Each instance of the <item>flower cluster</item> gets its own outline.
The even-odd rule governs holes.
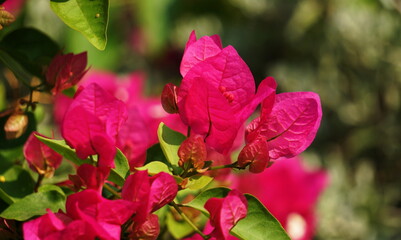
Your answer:
[[[173,234],[174,238],[235,239],[234,235],[246,239],[251,239],[251,234],[238,223],[253,224],[269,221],[269,226],[281,236],[288,237],[280,225],[260,203],[256,198],[250,195],[245,196],[239,190],[257,194],[269,209],[275,209],[273,200],[290,203],[291,199],[278,198],[278,189],[272,187],[265,191],[248,191],[243,184],[251,185],[255,182],[279,182],[294,189],[308,191],[309,183],[316,180],[318,187],[312,189],[304,204],[284,212],[271,210],[281,223],[286,227],[289,214],[296,213],[307,219],[312,219],[313,206],[324,184],[320,184],[322,176],[310,176],[298,169],[298,162],[282,161],[297,156],[311,144],[319,127],[322,113],[318,95],[310,92],[301,92],[276,94],[277,85],[273,77],[267,77],[256,87],[251,71],[232,46],[223,48],[219,36],[205,36],[197,40],[193,31],[185,48],[180,70],[183,79],[179,87],[168,83],[164,88],[160,99],[146,98],[141,95],[143,75],[137,73],[121,78],[109,73],[90,71],[87,76],[86,53],[57,55],[49,65],[46,74],[46,83],[56,99],[55,115],[64,141],[47,138],[34,132],[25,144],[24,153],[31,169],[40,175],[34,191],[38,191],[43,177],[50,177],[59,166],[63,156],[77,164],[75,174],[70,174],[68,180],[58,185],[67,188],[65,207],[57,212],[48,209],[44,215],[23,223],[24,239],[156,239],[167,230],[173,231],[175,225],[184,220],[189,230]],[[262,175],[229,176],[232,168],[239,169],[249,168],[250,173],[261,173],[273,162],[277,162],[266,179]],[[295,166],[294,171],[289,170],[288,180],[279,180],[281,173],[274,174],[282,166]],[[223,188],[209,188],[214,178],[214,186],[224,185],[220,180],[235,179],[231,185],[234,190]],[[198,214],[185,215],[184,207],[202,211],[206,214],[201,220]],[[61,95],[63,91],[79,84],[73,98]],[[260,115],[247,125],[247,121],[261,103]],[[232,152],[243,146],[236,160],[231,160]],[[195,199],[188,203],[183,200],[194,195]],[[198,228],[207,221],[204,230]],[[302,198],[302,194],[290,194]],[[306,236],[311,236],[309,228]]]

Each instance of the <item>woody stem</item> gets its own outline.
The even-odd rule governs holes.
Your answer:
[[[170,206],[171,204],[174,208],[188,224],[193,228],[195,232],[202,236],[202,238],[206,240],[210,238],[210,237],[206,235],[190,220],[180,208],[173,200],[170,204]]]
[[[38,189],[40,186],[44,177],[44,174],[40,174],[39,173],[38,178],[34,187],[34,192],[38,192]]]

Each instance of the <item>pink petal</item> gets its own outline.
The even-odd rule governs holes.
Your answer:
[[[181,83],[178,95],[178,102],[188,94],[195,94],[190,90],[192,85],[201,79],[208,82],[211,86],[219,91],[223,94],[233,110],[234,113],[240,113],[244,107],[246,107],[253,98],[255,94],[255,85],[253,77],[248,67],[232,46],[228,46],[221,51],[216,55],[207,59],[191,68]]]
[[[139,205],[130,201],[120,199],[118,200],[106,200],[98,204],[98,212],[97,219],[99,222],[103,222],[116,225],[123,225],[137,210],[137,206]]]
[[[127,177],[127,178],[122,189],[122,198],[125,200],[131,201],[135,203],[139,203],[138,210],[134,220],[140,223],[145,221],[147,216],[151,211],[151,202],[150,204],[151,194],[149,177],[147,171],[147,170],[143,171],[138,171],[131,175]]]
[[[296,92],[294,93],[284,93],[277,95],[276,102],[268,121],[268,130],[266,134],[267,139],[269,139],[270,154],[271,158],[276,159],[280,157],[284,157],[289,158],[297,155],[304,151],[312,142],[320,125],[322,114],[320,99],[317,94],[310,92]]]
[[[97,190],[100,194],[104,183],[108,176],[110,171],[110,168],[106,167],[96,167],[92,165],[88,164],[84,164],[80,166],[79,166],[77,170],[77,175],[82,179],[85,186],[89,189]]]
[[[178,189],[177,184],[174,178],[169,174],[162,172],[161,172],[150,178],[151,185],[150,192],[149,201],[151,208],[151,212],[155,211],[174,200],[177,194]]]
[[[210,219],[211,225],[215,227],[215,228],[210,236],[215,237],[218,239],[229,239],[229,231],[234,227],[237,222],[246,216],[247,212],[247,202],[245,197],[237,190],[232,190],[226,197],[222,199],[216,198],[211,198],[206,202],[205,207],[210,213]]]
[[[23,226],[23,231],[24,239],[31,240],[39,240],[47,238],[50,235],[58,232],[64,229],[67,222],[63,222],[62,219],[58,218],[58,216],[48,210],[48,213],[35,219],[29,221],[24,223]]]
[[[191,89],[191,94],[187,95],[185,101],[179,101],[180,115],[185,123],[185,119],[194,133],[206,137],[206,143],[211,147],[222,153],[228,152],[231,148],[240,126],[231,109],[230,106],[224,96],[216,89],[205,82],[200,82],[193,85]]]
[[[82,107],[90,113],[91,113],[99,119],[105,128],[105,130],[111,139],[115,139],[119,130],[121,126],[125,121],[127,117],[127,112],[126,107],[124,103],[108,93],[97,84],[94,83],[89,85],[81,90],[75,95],[74,100],[69,109],[73,109],[78,106]]]
[[[198,63],[219,53],[222,48],[216,36],[213,37],[205,36],[196,41],[193,40],[196,39],[195,32],[192,32],[186,46],[182,61],[181,60],[180,73],[184,77],[190,69]]]
[[[32,132],[30,136],[26,142],[24,146],[23,152],[25,157],[29,164],[30,168],[34,171],[48,171],[47,166],[54,168],[53,170],[60,166],[62,160],[62,156],[43,143],[38,139],[37,139],[35,135],[46,137],[36,132]]]
[[[247,129],[247,141],[251,141],[259,136],[265,137],[269,143],[269,154],[272,159],[277,159],[282,157],[286,158],[290,158],[299,154],[305,150],[311,143],[315,136],[320,124],[322,113],[319,96],[311,92],[294,92],[292,93],[284,93],[276,95],[276,102],[268,117],[263,116],[254,120]]]

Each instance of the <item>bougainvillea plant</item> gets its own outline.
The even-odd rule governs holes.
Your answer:
[[[113,74],[88,69],[86,53],[65,53],[46,35],[34,29],[21,28],[7,34],[0,42],[0,59],[5,67],[27,89],[27,94],[16,99],[0,114],[0,130],[1,150],[21,146],[26,162],[2,161],[0,175],[0,238],[33,240],[42,239],[263,239],[291,239],[284,229],[289,230],[289,214],[298,214],[308,224],[301,239],[312,237],[314,223],[313,206],[326,181],[325,172],[307,174],[294,159],[312,143],[319,127],[322,115],[319,96],[312,92],[276,93],[277,82],[269,76],[256,87],[251,71],[232,45],[223,48],[219,35],[197,38],[195,32],[190,33],[179,69],[182,79],[180,86],[166,84],[159,99],[147,98],[141,94],[144,74],[133,73],[121,81]],[[36,131],[38,105],[54,103],[55,133],[57,139]],[[51,1],[51,7],[67,25],[75,26],[72,18],[78,14],[75,10],[65,14],[72,7],[91,12],[91,6],[72,6],[73,2]],[[91,43],[100,49],[105,47],[101,29],[94,28],[89,32],[80,25],[77,30],[82,31]],[[73,172],[60,176],[57,169],[72,163]],[[98,21],[107,21],[107,11],[94,13]],[[286,187],[297,189],[287,195],[279,192]],[[7,12],[3,23],[9,24],[12,14]],[[21,36],[29,36],[28,40],[22,40]],[[102,10],[104,1],[98,1]],[[247,185],[260,186],[247,189]],[[29,43],[30,52],[24,47]],[[279,179],[284,174],[288,179]],[[281,208],[276,206],[285,203]]]

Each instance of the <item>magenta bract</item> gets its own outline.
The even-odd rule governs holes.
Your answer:
[[[252,113],[258,104],[264,99],[275,92],[275,83],[272,78],[268,78],[263,81],[257,93],[255,95],[255,85],[253,77],[248,67],[231,45],[222,49],[219,37],[208,37],[206,36],[194,42],[194,33],[192,33],[182,60],[181,68],[181,72],[184,77],[178,92],[178,105],[180,117],[184,123],[188,125],[195,134],[203,135],[206,139],[206,143],[211,147],[222,153],[228,153],[232,146],[238,131],[244,122]]]
[[[135,221],[139,224],[144,222],[150,213],[154,212],[174,199],[177,193],[178,189],[176,182],[172,176],[168,174],[163,172],[159,173],[152,177],[149,177],[147,171],[138,171],[133,174],[127,177],[122,190],[122,198],[126,200],[131,201],[135,203],[139,203],[138,211],[135,217]]]
[[[119,131],[127,116],[127,112],[125,104],[108,93],[96,84],[91,84],[75,93],[74,100],[69,107],[64,118],[61,131],[64,138],[69,145],[76,150],[78,157],[85,159],[90,155],[99,154],[99,166],[114,167],[114,157],[116,150],[116,138]]]
[[[116,240],[120,239],[121,227],[135,212],[137,208],[137,204],[123,200],[110,200],[104,199],[96,190],[86,190],[71,195],[67,198],[66,207],[66,214],[62,213],[55,213],[50,212],[38,218],[23,224],[24,239],[32,240],[65,239],[93,239],[97,238],[111,240]]]
[[[24,146],[23,152],[26,159],[28,163],[30,168],[34,171],[40,174],[47,176],[52,176],[54,172],[60,165],[62,161],[62,156],[50,148],[39,140],[35,135],[46,137],[36,132],[32,132]]]
[[[210,222],[214,229],[211,234],[211,236],[217,239],[228,239],[229,235],[229,231],[235,226],[238,221],[246,217],[247,211],[247,202],[245,197],[237,190],[233,190],[224,198],[211,198],[207,201],[205,205],[205,209],[209,211],[210,215]]]
[[[104,184],[110,172],[110,168],[106,167],[96,167],[92,165],[88,164],[83,164],[77,168],[77,175],[70,175],[69,177],[72,182],[73,182],[76,189],[80,189],[82,187],[87,187],[85,188],[90,189],[97,190],[100,194],[101,192]]]
[[[305,150],[312,142],[320,125],[322,114],[321,106],[319,97],[316,93],[310,92],[294,92],[290,93],[283,93],[276,95],[276,99],[273,107],[271,101],[267,103],[262,104],[262,113],[260,117],[252,121],[247,130],[246,138],[247,142],[251,142],[260,137],[266,138],[269,145],[269,155],[271,159],[288,158],[296,156]]]
[[[59,54],[55,56],[49,65],[46,74],[46,79],[49,84],[53,87],[52,92],[54,95],[60,92],[77,84],[88,71],[87,66],[87,51],[79,54],[75,55],[71,53],[65,55]]]

